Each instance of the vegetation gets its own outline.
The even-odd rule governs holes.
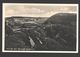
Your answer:
[[[27,48],[27,49],[29,48],[31,50],[52,50],[50,51],[58,50],[56,51],[63,50],[76,50],[76,14],[70,13],[60,13],[56,14],[48,18],[42,18],[38,17],[40,18],[39,21],[37,17],[37,20],[33,20],[36,18],[33,18],[32,23],[29,23],[29,20],[27,22],[27,17],[26,19],[25,17],[23,21],[20,19],[16,19],[18,20],[20,21],[16,21],[15,22],[15,17],[11,18],[7,18],[6,21],[7,21],[6,24],[6,44],[5,42],[6,46],[4,47],[9,48]],[[13,18],[14,20],[12,20]],[[25,19],[26,21],[24,21]],[[29,16],[28,18],[29,19]]]

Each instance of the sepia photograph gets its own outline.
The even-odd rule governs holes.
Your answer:
[[[2,25],[2,52],[17,52],[21,53],[19,52],[28,53],[78,53],[78,18],[79,20],[78,15],[78,4],[49,4],[45,3],[47,4],[37,3],[3,3],[3,10],[2,8],[3,12]]]

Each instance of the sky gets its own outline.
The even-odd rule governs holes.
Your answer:
[[[28,17],[26,16],[31,17],[29,16],[34,17],[47,17],[51,16],[56,13],[63,12],[74,12],[72,13],[77,12],[77,7],[72,5],[65,5],[67,6],[63,5],[39,5],[35,4],[37,5],[31,4],[32,5],[24,4],[26,5],[16,4],[10,4],[12,5],[8,4],[5,4],[4,7],[3,6],[5,16],[9,16],[7,17],[12,16],[24,16]]]

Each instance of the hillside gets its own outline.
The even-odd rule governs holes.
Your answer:
[[[65,51],[76,50],[76,14],[70,13],[58,13],[54,15],[52,15],[52,16],[48,18],[49,17],[12,17],[6,18],[6,34],[5,38],[6,37],[5,41],[6,45],[5,43],[6,50],[9,50],[6,48],[13,48],[14,51],[14,48],[26,48],[27,51],[27,49],[36,50],[43,50],[60,51],[64,50]],[[32,42],[29,40],[29,38],[33,40]],[[35,42],[34,43],[36,44],[32,45],[31,44],[31,43]],[[23,22],[24,24],[24,25],[22,24]],[[13,30],[14,28],[15,30],[15,31]],[[7,24],[8,22],[8,26]],[[38,25],[39,23],[39,27]],[[16,30],[17,29],[19,30]]]
[[[58,14],[53,15],[49,18],[48,19],[48,20],[43,23],[45,24],[58,24],[71,25],[75,25],[76,23],[76,14],[74,13],[56,13]]]
[[[75,45],[76,41],[76,14],[70,13],[60,13],[56,14],[52,16],[49,18],[47,18],[49,19],[44,22],[45,26],[45,29],[47,37],[49,37],[50,40],[50,38],[54,40],[59,44],[57,47],[61,47],[59,46],[60,44],[62,47],[63,48],[58,48],[56,49],[56,45],[55,48],[56,50],[60,49],[58,50],[62,49],[60,50],[75,50],[76,43]],[[52,42],[48,40],[49,42],[48,41],[49,47],[52,51],[53,48],[52,45],[50,48],[50,45]],[[49,43],[50,43],[50,44],[49,45]]]

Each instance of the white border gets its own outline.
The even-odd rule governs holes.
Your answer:
[[[78,53],[78,47],[79,43],[78,32],[78,26],[79,22],[78,24],[79,17],[78,13],[79,14],[78,10],[79,12],[78,8],[79,9],[78,7],[80,6],[77,4],[48,4],[34,3],[3,3],[2,6],[3,6],[2,11],[3,9],[2,15],[3,13],[2,18],[3,16],[2,21],[2,52],[10,52],[23,53]],[[77,21],[76,28],[77,26],[76,33],[76,51],[5,51],[4,46],[5,48],[5,43],[4,45],[5,41],[5,9],[4,11],[5,5],[31,5],[40,6],[38,5],[42,6],[40,5],[51,6],[77,6]]]

